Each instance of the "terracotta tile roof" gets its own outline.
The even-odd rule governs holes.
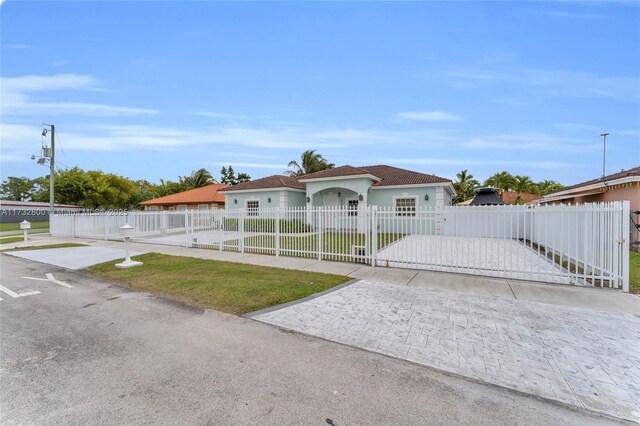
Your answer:
[[[375,176],[379,179],[373,186],[409,185],[414,184],[446,183],[450,183],[451,180],[436,176],[385,165],[379,165],[355,167],[348,165],[338,167],[317,172],[298,177],[302,180],[335,177],[362,175],[369,174]]]
[[[541,196],[535,194],[527,193],[520,193],[512,191],[504,191],[501,195],[504,202],[508,204],[515,204],[519,196],[525,203],[529,203],[535,200],[542,198]]]
[[[222,192],[229,192],[241,190],[265,189],[274,188],[282,188],[305,189],[305,185],[297,180],[295,177],[280,175],[273,175],[225,188]]]
[[[605,182],[627,177],[634,176],[640,176],[640,166],[609,175],[605,177]],[[567,186],[561,189],[547,193],[545,196],[548,196],[555,193],[579,188],[584,186],[588,186],[594,184],[602,182],[602,177],[595,179],[576,184],[575,185]]]
[[[197,203],[201,204],[218,203],[224,203],[224,194],[218,192],[228,186],[224,184],[213,184],[203,187],[193,189],[170,195],[149,200],[139,203],[142,205],[162,205],[185,204],[193,204]]]
[[[309,179],[314,179],[336,177],[350,176],[371,174],[370,172],[358,167],[354,167],[349,165],[345,165],[337,167],[316,172],[303,175],[298,177],[298,178],[302,180]]]

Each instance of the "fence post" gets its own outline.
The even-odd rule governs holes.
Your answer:
[[[189,213],[188,208],[187,208],[184,213],[185,231],[185,247],[188,248],[190,247],[189,236]]]
[[[244,253],[244,242],[245,234],[244,236],[245,224],[245,218],[244,209],[239,209],[238,220],[239,242],[239,248],[241,253]]]
[[[371,264],[372,267],[376,267],[378,254],[378,238],[377,215],[377,206],[371,206],[370,215],[371,213],[371,219],[370,223],[371,227],[371,251],[372,255]]]
[[[317,246],[318,254],[318,260],[321,261],[322,259],[322,208],[318,207],[316,211],[316,212],[318,216],[318,248]]]
[[[74,212],[71,217],[72,218],[71,225],[72,223],[71,230],[72,238],[75,238],[76,232],[75,234],[76,224],[76,215]]]
[[[107,212],[104,217],[105,225],[105,240],[108,240],[109,232],[109,213]],[[100,217],[99,215],[98,217]]]
[[[624,292],[629,293],[629,263],[630,259],[629,248],[629,240],[628,236],[630,231],[630,202],[626,200],[622,202],[622,233],[621,242],[622,262],[621,260],[622,269],[621,273],[622,279],[622,288]]]
[[[275,256],[279,256],[280,252],[280,209],[276,207],[275,212]]]

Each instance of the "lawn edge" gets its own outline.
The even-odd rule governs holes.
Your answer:
[[[310,295],[302,298],[276,305],[265,308],[255,311],[250,312],[240,315],[242,317],[252,319],[256,316],[278,310],[314,299],[320,297],[361,281],[361,279],[355,278],[343,283],[323,291],[316,293]]]

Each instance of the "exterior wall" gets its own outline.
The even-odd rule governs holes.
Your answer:
[[[369,204],[387,208],[394,208],[394,197],[416,197],[417,201],[416,208],[435,207],[436,199],[436,188],[442,188],[440,187],[392,187],[386,188],[372,189],[369,193]],[[429,195],[429,200],[425,202],[425,195]]]
[[[287,199],[287,207],[302,207],[306,206],[306,194],[303,192],[282,190],[281,193],[285,195]]]
[[[304,192],[291,191],[275,189],[271,191],[264,191],[244,192],[234,193],[236,192],[225,193],[225,199],[227,208],[231,209],[246,208],[246,200],[256,200],[260,202],[260,208],[269,208],[303,206],[305,205],[305,196]],[[272,201],[269,202],[269,197]]]
[[[577,203],[598,202],[615,201],[630,200],[630,210],[640,210],[640,182],[636,182],[628,185],[620,185],[620,186],[603,193],[576,197],[570,199],[562,200],[563,203]]]

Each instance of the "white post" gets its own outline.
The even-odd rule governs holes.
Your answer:
[[[239,248],[241,253],[244,253],[244,237],[245,239],[244,230],[245,218],[244,209],[240,209],[238,216],[239,216],[238,220],[239,242]]]
[[[190,247],[189,223],[189,213],[188,208],[187,208],[184,213],[185,233],[185,247],[188,248]]]
[[[377,214],[377,206],[370,206],[371,222],[371,249],[372,257],[371,266],[375,267],[377,263],[378,249],[378,237]]]
[[[23,231],[24,242],[27,242],[28,238],[27,233],[28,235],[28,229],[32,228],[31,227],[31,223],[25,220],[24,221],[20,223],[20,227]]]
[[[130,239],[133,234],[136,230],[131,226],[126,224],[120,227],[120,231],[121,235],[123,235],[125,243],[125,260],[121,263],[115,265],[116,267],[121,269],[130,268],[136,266],[142,265],[144,263],[137,261],[132,261],[130,258],[130,254],[129,247]]]
[[[316,211],[318,216],[318,239],[317,237],[318,243],[317,249],[318,251],[318,260],[321,261],[322,259],[322,208],[318,208]]]
[[[275,211],[275,255],[279,257],[280,251],[280,208],[276,208]]]
[[[629,246],[629,240],[628,236],[630,231],[630,202],[626,199],[622,204],[622,235],[621,239],[622,249],[622,272],[622,288],[624,292],[629,293],[629,263],[630,259]]]

